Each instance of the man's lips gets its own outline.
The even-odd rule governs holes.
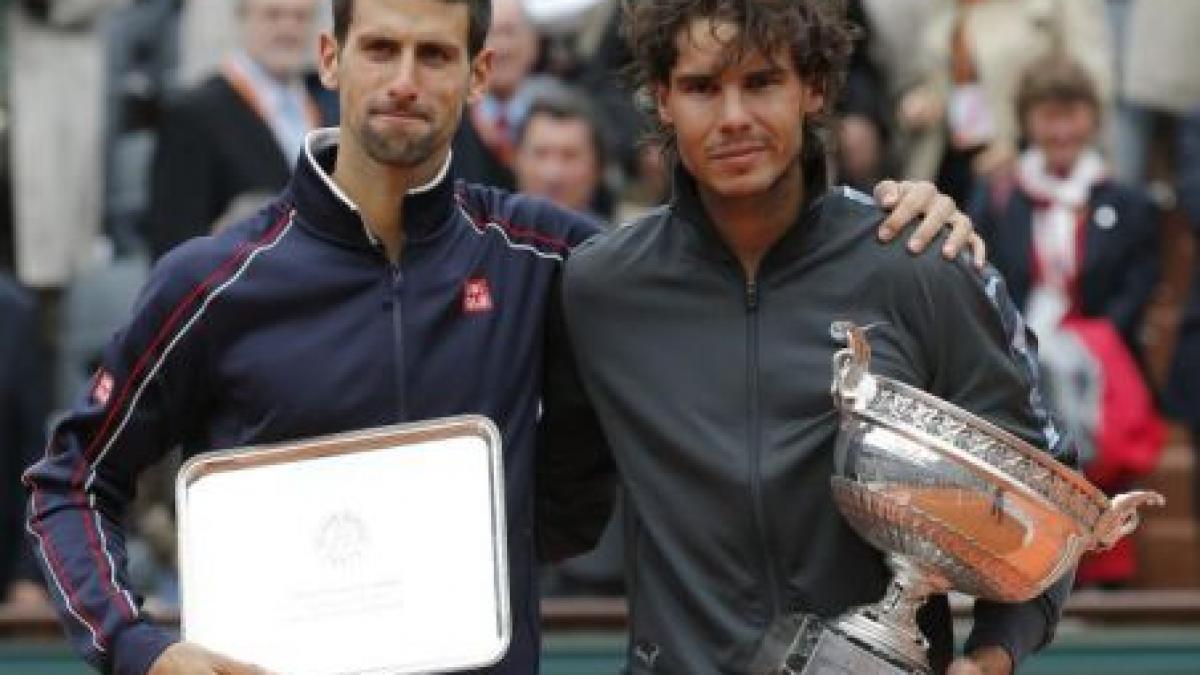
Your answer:
[[[711,159],[718,160],[737,159],[747,157],[759,153],[765,150],[764,146],[757,144],[747,144],[743,145],[725,146],[713,149],[708,153]]]
[[[381,117],[387,119],[429,122],[428,116],[420,112],[403,110],[383,110],[372,113],[375,117]]]

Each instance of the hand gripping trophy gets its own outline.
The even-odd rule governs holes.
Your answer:
[[[1109,499],[1083,477],[1036,448],[976,416],[920,390],[870,373],[870,348],[863,328],[853,327],[848,330],[849,347],[834,356],[832,393],[842,418],[831,488],[837,507],[860,536],[885,553],[894,576],[882,601],[850,611],[832,622],[806,621],[780,673],[807,675],[902,675],[930,673],[926,641],[916,624],[916,613],[930,595],[953,590],[993,601],[1022,602],[1041,593],[1076,564],[1085,551],[1108,548],[1137,527],[1139,507],[1166,503],[1161,495],[1151,492],[1131,492]]]

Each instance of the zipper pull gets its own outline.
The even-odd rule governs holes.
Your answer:
[[[749,280],[746,285],[746,302],[748,310],[755,310],[758,305],[758,291],[757,282],[754,280]]]

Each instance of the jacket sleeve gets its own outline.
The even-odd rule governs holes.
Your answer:
[[[980,274],[961,258],[957,263],[943,265],[926,258],[923,270],[938,270],[924,279],[919,293],[925,306],[912,312],[925,318],[915,329],[932,367],[931,392],[987,419],[1028,442],[1051,453],[1057,460],[1075,466],[1075,452],[1071,441],[1061,433],[1048,408],[1040,381],[1035,339],[1010,299],[999,272],[989,266]],[[1001,646],[1018,663],[1051,640],[1074,576],[1067,574],[1041,595],[1023,603],[1004,603],[976,600],[974,611],[975,625],[965,645],[968,651],[981,646]]]
[[[90,384],[54,429],[45,457],[27,471],[24,480],[29,496],[27,529],[32,547],[70,641],[91,665],[108,674],[141,675],[175,638],[147,620],[129,583],[123,523],[134,494],[137,476],[187,436],[190,420],[203,418],[206,358],[202,345],[204,298],[211,280],[196,283],[180,272],[174,254],[156,268],[135,307],[131,321],[110,343]]]
[[[545,562],[553,562],[584,553],[594,547],[604,530],[613,508],[616,472],[611,453],[595,412],[584,390],[567,333],[563,309],[560,267],[547,308],[543,412],[540,427],[536,473],[537,537],[539,558]]]

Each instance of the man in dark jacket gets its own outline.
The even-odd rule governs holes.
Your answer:
[[[403,2],[335,1],[335,33],[322,36],[320,68],[325,84],[341,93],[343,127],[310,133],[286,191],[255,216],[177,247],[157,264],[129,322],[106,351],[85,397],[55,429],[49,454],[29,472],[31,540],[74,646],[99,670],[121,674],[246,673],[258,671],[170,635],[149,621],[129,584],[122,519],[131,503],[136,476],[177,445],[187,457],[208,449],[241,447],[464,413],[484,414],[497,423],[503,442],[512,624],[512,645],[492,673],[536,673],[539,654],[539,614],[533,574],[535,557],[557,559],[589,548],[606,522],[612,489],[603,442],[581,397],[572,395],[570,359],[560,333],[546,330],[546,309],[566,254],[599,229],[594,221],[538,201],[455,181],[449,144],[465,101],[478,95],[488,67],[480,49],[488,23],[488,2],[477,0]]]
[[[331,110],[321,107],[320,84],[305,77],[317,3],[312,0],[238,0],[240,48],[225,59],[220,71],[166,107],[153,163],[149,213],[145,233],[155,260],[188,238],[205,235],[241,199],[255,199],[260,206],[285,187],[307,131],[335,121]]]
[[[850,48],[851,32],[835,3],[807,0],[663,0],[629,5],[628,28],[635,58],[668,144],[679,158],[671,204],[606,237],[586,242],[569,259],[562,295],[581,376],[615,455],[625,489],[631,673],[775,673],[794,636],[798,617],[808,614],[830,617],[882,597],[889,575],[883,556],[856,535],[838,513],[829,492],[838,417],[829,396],[831,359],[840,347],[839,322],[872,325],[873,369],[963,406],[1029,442],[1066,458],[1069,453],[1036,392],[1036,368],[1023,327],[995,272],[875,242],[872,235],[882,215],[864,195],[825,183],[825,154],[813,127],[836,97]],[[955,661],[947,599],[937,596],[922,612],[921,625],[932,643],[931,661],[940,673],[1009,673],[1023,657],[1049,640],[1069,585],[1066,579],[1033,601],[1010,605],[978,601],[966,655]]]

